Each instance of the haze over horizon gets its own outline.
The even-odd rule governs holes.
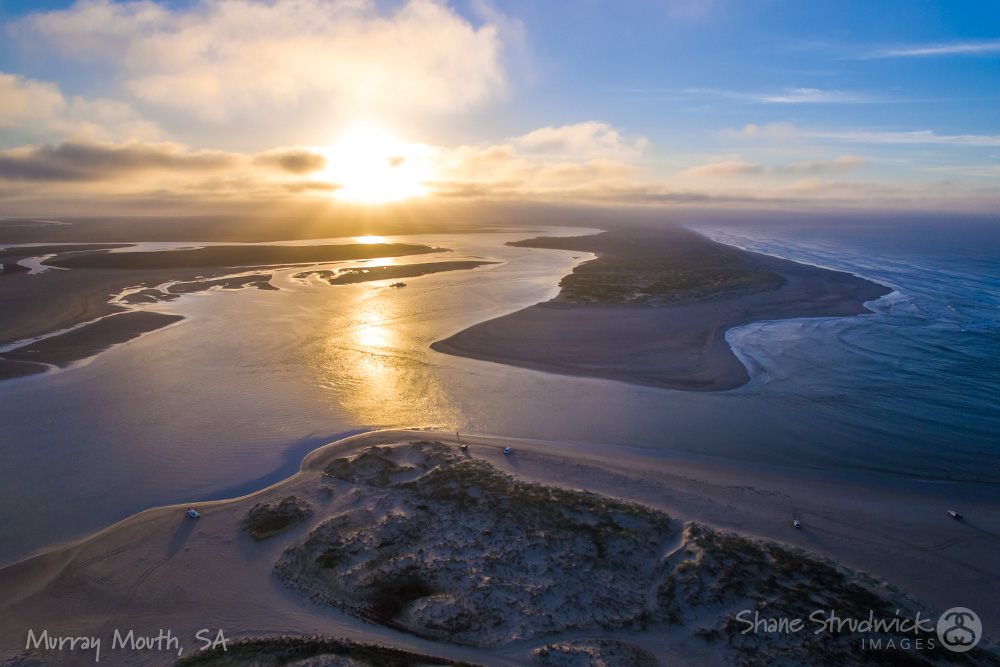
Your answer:
[[[0,216],[336,211],[338,205],[528,203],[731,210],[994,213],[1000,209],[1000,134],[995,109],[1000,82],[1000,7],[979,3],[895,0],[883,3],[704,0],[562,3],[465,1],[247,0],[26,2],[13,0],[0,7],[6,38],[0,46]]]

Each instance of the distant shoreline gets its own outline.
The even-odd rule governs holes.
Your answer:
[[[739,256],[756,270],[780,276],[784,283],[776,289],[741,288],[698,299],[679,299],[675,302],[633,306],[621,303],[572,303],[566,296],[565,278],[562,293],[554,299],[471,327],[431,345],[431,349],[446,354],[560,374],[614,380],[639,385],[687,391],[719,391],[737,388],[750,381],[749,373],[725,339],[726,331],[751,322],[812,317],[844,317],[872,312],[863,305],[893,291],[889,288],[854,275],[742,250],[703,239]]]

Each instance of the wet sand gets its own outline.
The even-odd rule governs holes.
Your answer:
[[[364,434],[336,442],[307,456],[298,475],[247,497],[199,505],[202,519],[187,519],[184,505],[154,509],[127,519],[83,541],[0,569],[0,660],[22,653],[28,628],[60,635],[104,637],[106,650],[114,628],[155,636],[159,628],[170,628],[188,650],[199,647],[193,636],[201,627],[221,628],[232,638],[284,633],[344,636],[444,657],[491,665],[524,665],[533,649],[548,639],[483,649],[432,642],[362,621],[333,609],[311,603],[283,586],[273,575],[273,563],[288,544],[302,539],[325,517],[322,486],[331,486],[333,498],[355,493],[358,507],[365,507],[366,489],[325,476],[321,470],[331,461],[373,445],[430,439],[458,447],[455,435],[424,431],[390,431]],[[626,449],[461,435],[469,453],[521,479],[640,502],[664,511],[678,521],[694,520],[722,530],[763,537],[802,548],[879,578],[942,610],[958,604],[977,610],[985,626],[995,628],[1000,619],[994,600],[1000,591],[1000,563],[993,556],[1000,543],[1000,508],[991,489],[976,485],[929,484],[898,478],[834,474],[689,456],[649,456]],[[290,494],[312,499],[317,515],[276,538],[257,543],[239,529],[246,510],[261,501],[273,502]],[[663,632],[624,635],[670,664],[719,665],[723,658],[713,646]],[[101,663],[138,665],[169,663],[164,654],[104,651]],[[964,511],[965,522],[954,521],[945,512],[954,506]],[[78,652],[79,661],[62,664],[93,663],[93,652]],[[793,515],[803,520],[801,531],[791,527]],[[509,444],[514,454],[501,453]]]
[[[86,253],[48,260],[44,263],[49,266],[72,269],[97,269],[142,270],[231,267],[256,267],[270,265],[305,263],[317,263],[442,252],[442,249],[413,244],[345,244],[341,245],[313,245],[291,246],[266,245],[208,246],[192,249],[149,252]]]
[[[450,262],[436,262],[378,267],[351,268],[342,270],[338,272],[326,270],[318,271],[311,271],[295,274],[294,278],[305,278],[315,274],[332,285],[343,285],[382,280],[418,277],[446,271],[469,270],[485,265],[497,263],[485,261],[452,261]]]
[[[0,358],[0,381],[4,380],[21,378],[44,373],[49,370],[49,366],[41,363],[35,363],[24,361],[10,361]]]
[[[3,361],[28,362],[64,367],[76,361],[88,358],[114,345],[126,342],[146,333],[159,329],[184,319],[184,316],[142,311],[115,314],[104,317],[95,322],[53,337],[44,339],[7,352],[2,355]]]
[[[845,317],[870,312],[863,304],[890,292],[888,288],[855,276],[752,253],[743,253],[785,281],[777,290],[729,294],[701,300],[643,306],[568,303],[558,298],[475,326],[430,345],[433,350],[453,355],[555,373],[611,379],[634,384],[689,391],[716,391],[736,388],[750,381],[748,372],[725,340],[725,331],[749,322],[807,317]]]

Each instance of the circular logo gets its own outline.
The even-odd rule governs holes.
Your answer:
[[[980,641],[982,630],[982,624],[977,614],[967,608],[961,607],[955,607],[944,612],[937,623],[937,634],[944,647],[954,652],[966,652],[975,647]]]

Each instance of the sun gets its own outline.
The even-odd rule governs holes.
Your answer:
[[[367,125],[355,127],[345,133],[328,147],[319,149],[327,159],[327,167],[316,176],[341,186],[332,193],[337,199],[368,203],[380,203],[396,201],[427,194],[428,189],[425,183],[431,178],[432,164],[432,149],[428,145],[402,142],[380,127]]]

